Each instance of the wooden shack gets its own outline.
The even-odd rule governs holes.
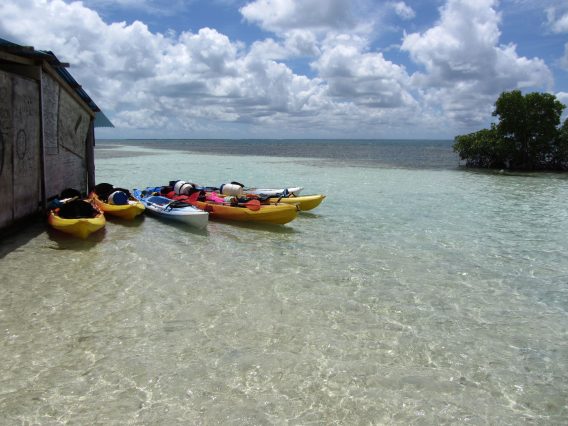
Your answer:
[[[0,203],[0,231],[23,219],[35,215],[44,209],[48,200],[70,186],[86,194],[95,184],[94,148],[95,142],[94,127],[113,127],[109,121],[66,69],[68,64],[60,62],[52,52],[36,50],[32,47],[21,46],[0,38],[0,193],[2,199]]]

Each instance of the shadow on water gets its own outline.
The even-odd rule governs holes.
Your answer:
[[[307,219],[315,219],[323,217],[321,214],[314,213],[308,212],[304,212],[300,211],[298,217],[300,219],[304,218]]]
[[[140,226],[144,223],[145,219],[144,213],[130,220],[105,214],[105,217],[107,221],[121,226],[134,228]]]
[[[43,218],[37,218],[37,219],[17,225],[9,231],[4,231],[0,236],[0,260],[8,254],[20,248],[44,232],[47,226],[43,220]]]
[[[65,250],[82,251],[91,249],[105,238],[106,232],[106,227],[90,235],[85,239],[81,239],[54,229],[47,227],[47,231],[49,239],[58,245],[55,247],[49,247],[54,250]]]
[[[149,218],[143,218],[143,220],[147,226],[151,226],[153,221],[172,227],[182,232],[198,235],[204,236],[208,236],[209,232],[207,228],[201,229],[169,219],[164,218],[157,216],[152,216]]]
[[[264,231],[279,234],[293,234],[299,232],[293,228],[293,222],[285,225],[258,223],[247,222],[229,221],[216,219],[215,222],[225,225],[229,225],[238,228],[254,230],[259,231]]]

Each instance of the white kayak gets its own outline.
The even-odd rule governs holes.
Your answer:
[[[171,188],[176,194],[183,195],[188,195],[194,191],[217,192],[223,195],[232,196],[241,196],[245,194],[256,195],[260,196],[261,195],[273,197],[288,196],[298,196],[304,187],[267,188],[245,187],[244,185],[238,182],[234,182],[223,184],[218,187],[212,186],[203,186],[181,180],[177,180],[175,181],[170,181]]]
[[[243,190],[245,194],[258,195],[264,195],[268,196],[277,197],[283,195],[287,195],[298,196],[303,188],[304,187],[289,187],[287,188],[244,188]]]
[[[187,224],[197,228],[202,229],[206,227],[208,223],[209,213],[186,203],[174,200],[158,195],[152,195],[148,197],[143,197],[139,191],[134,190],[133,193],[144,205],[147,211],[153,215]]]

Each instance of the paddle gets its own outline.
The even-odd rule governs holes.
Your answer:
[[[66,199],[58,200],[63,204],[69,203],[71,202],[80,199],[80,197],[78,196],[73,196],[75,197],[64,198]]]
[[[222,204],[224,205],[236,207],[245,207],[252,211],[256,211],[260,210],[261,206],[261,204],[259,200],[253,199],[255,200],[251,200],[244,203],[239,203],[235,204],[228,202],[223,202]],[[222,203],[211,202],[211,205],[220,204]]]
[[[248,202],[237,204],[244,206],[253,211],[257,211],[261,208],[261,204],[259,200],[257,199],[252,199],[254,200],[246,201]]]
[[[261,204],[259,200],[253,199],[255,200],[251,200],[244,203],[240,203],[234,204],[229,202],[217,203],[213,201],[211,201],[211,205],[220,204],[221,204],[234,207],[245,207],[252,211],[256,211],[260,210],[261,206]]]

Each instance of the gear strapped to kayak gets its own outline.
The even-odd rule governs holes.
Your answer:
[[[124,188],[115,187],[111,184],[107,183],[100,183],[95,186],[89,197],[94,204],[105,213],[126,220],[132,220],[144,212],[144,205],[134,198],[129,190]]]
[[[319,206],[326,196],[322,194],[305,195],[301,195],[302,187],[266,188],[245,187],[242,183],[235,181],[223,184],[218,187],[214,186],[200,186],[191,182],[192,189],[181,191],[182,184],[186,186],[187,182],[180,180],[170,181],[170,186],[176,195],[190,195],[195,191],[205,191],[207,197],[200,196],[199,201],[212,201],[236,204],[241,205],[251,200],[256,199],[260,201],[262,205],[283,203],[297,206],[300,211],[309,211]],[[222,201],[220,198],[231,196],[237,197],[237,203],[232,199],[226,199]]]
[[[170,181],[168,186],[146,188],[143,192],[158,192],[162,195],[171,199],[186,202],[198,208],[208,212],[212,219],[246,222],[254,222],[272,224],[285,224],[293,220],[297,217],[298,210],[296,205],[277,204],[262,204],[257,197],[253,197],[225,196],[214,191],[206,191],[211,188],[195,186],[189,195],[179,193],[183,186],[178,179],[174,181]]]
[[[191,205],[183,201],[177,200],[173,200],[167,204],[165,208],[168,209],[181,208],[185,208],[190,206]]]
[[[75,189],[69,188],[62,191],[59,198],[54,199],[49,203],[48,222],[53,229],[81,238],[86,238],[91,234],[105,227],[106,220],[103,213],[91,204],[90,200],[85,200],[81,199],[81,193]]]

